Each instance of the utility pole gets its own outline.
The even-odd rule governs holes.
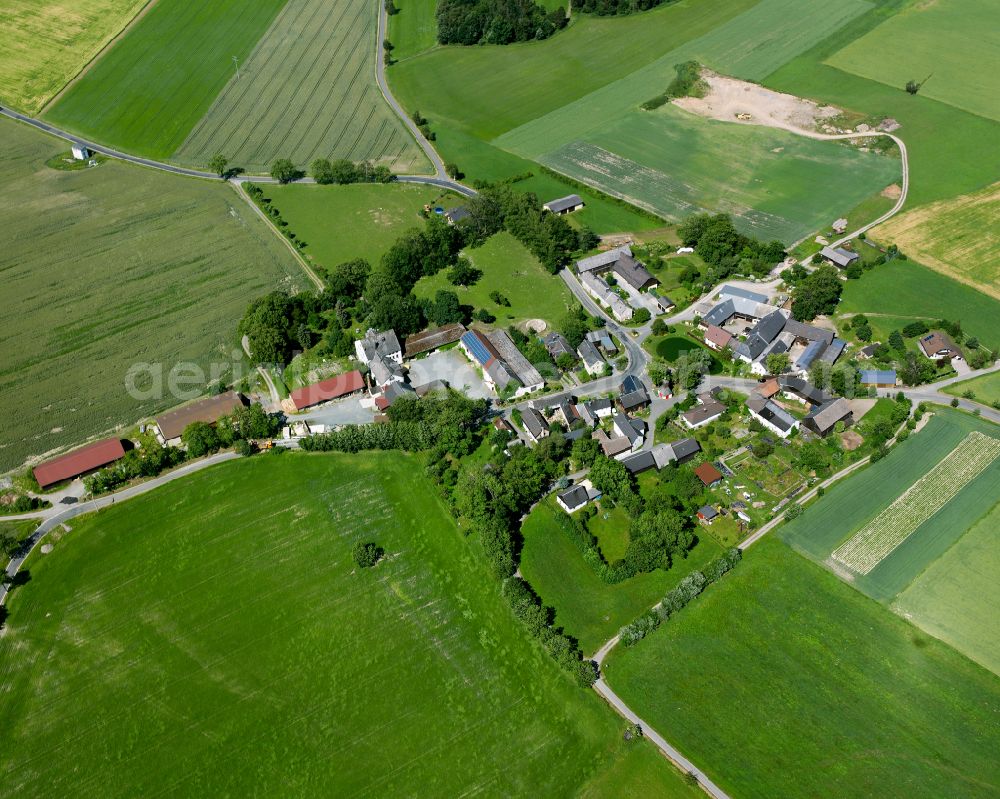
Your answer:
[[[237,56],[231,56],[235,66],[237,80],[239,80],[240,76],[238,60]]]

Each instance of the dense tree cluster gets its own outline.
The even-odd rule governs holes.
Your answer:
[[[785,257],[784,245],[779,241],[763,242],[739,233],[735,228],[729,214],[697,214],[686,218],[677,231],[684,245],[694,247],[695,251],[710,267],[704,278],[705,283],[714,284],[734,274],[765,276]]]
[[[376,565],[383,555],[385,551],[374,542],[357,542],[352,550],[352,556],[356,564],[362,568],[370,568]]]
[[[573,5],[573,10],[604,16],[622,16],[654,8],[665,2],[670,2],[670,0],[583,0],[582,5]]]
[[[532,0],[439,0],[436,13],[438,41],[442,44],[501,44],[545,39],[566,26],[568,20],[565,9],[561,6],[550,12]]]
[[[312,163],[310,167],[311,174],[318,184],[387,183],[395,181],[396,177],[386,165],[375,165],[367,161],[356,163],[346,159],[336,159],[332,161],[325,158],[317,158]]]
[[[673,99],[690,96],[704,96],[704,83],[701,79],[701,65],[695,61],[688,61],[675,65],[676,75],[663,93],[643,103],[642,108],[646,110],[652,110],[661,106]]]
[[[830,314],[836,309],[843,287],[837,268],[831,265],[826,265],[818,268],[800,281],[794,287],[792,312],[795,319],[801,321],[810,321],[819,315]]]
[[[134,479],[142,477],[154,477],[166,469],[182,463],[186,457],[185,452],[177,447],[158,447],[151,446],[141,449],[133,449],[112,465],[83,479],[87,491],[95,495],[110,492]]]
[[[516,191],[507,183],[481,185],[477,196],[470,199],[466,205],[470,215],[460,223],[468,244],[475,246],[502,230],[507,230],[535,255],[551,273],[555,273],[570,262],[572,253],[580,248],[582,234],[573,229],[564,217],[544,211],[536,195]]]

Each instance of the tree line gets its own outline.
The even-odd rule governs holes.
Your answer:
[[[568,20],[564,6],[560,6],[550,12],[531,0],[439,0],[436,13],[438,43],[467,45],[484,44],[506,44],[525,41],[546,39],[566,26]]]

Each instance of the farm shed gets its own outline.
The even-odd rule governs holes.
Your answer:
[[[567,214],[584,207],[585,203],[579,195],[572,194],[570,195],[547,202],[543,205],[543,209],[557,215]]]
[[[458,341],[467,329],[460,323],[454,323],[422,332],[406,338],[405,347],[405,356],[409,358],[447,345]]]
[[[78,477],[98,469],[124,457],[125,451],[122,440],[115,438],[95,442],[75,451],[40,464],[34,468],[33,473],[40,487],[44,489],[63,481]]]
[[[712,464],[708,462],[704,462],[694,469],[694,473],[706,487],[710,487],[723,479],[721,472]]]
[[[820,253],[821,257],[833,264],[841,268],[846,268],[859,259],[860,256],[855,252],[841,248],[824,247]]]
[[[296,409],[300,411],[306,408],[355,393],[365,388],[364,378],[358,370],[354,370],[317,383],[297,389],[291,392],[290,397]]]
[[[161,442],[165,445],[176,445],[180,443],[182,433],[192,422],[204,422],[208,424],[214,424],[221,418],[246,405],[246,399],[237,392],[230,391],[219,395],[203,398],[155,417],[155,422]]]
[[[822,437],[828,435],[838,421],[843,421],[847,426],[853,418],[850,406],[846,399],[837,398],[812,409],[808,415],[802,420],[802,425]]]
[[[860,383],[864,386],[870,386],[878,388],[887,388],[896,386],[897,376],[895,370],[861,370],[860,375]]]

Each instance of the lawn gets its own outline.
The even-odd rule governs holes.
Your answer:
[[[602,502],[599,506],[599,513],[590,519],[587,524],[590,532],[597,540],[600,551],[606,561],[612,563],[623,558],[629,543],[629,531],[630,519],[627,512],[620,506]]]
[[[432,298],[437,290],[454,291],[463,305],[486,309],[497,317],[497,326],[504,326],[530,319],[541,318],[551,325],[560,323],[574,302],[564,282],[558,276],[550,274],[542,265],[520,242],[505,231],[493,236],[481,247],[467,250],[463,253],[484,275],[471,287],[454,286],[447,278],[447,270],[420,280],[413,291],[419,297]],[[510,307],[500,306],[489,296],[492,291],[498,291],[510,301]]]
[[[449,207],[459,203],[457,196],[434,187],[411,184],[355,184],[343,186],[321,186],[304,184],[266,187],[266,194],[289,223],[289,227],[307,243],[304,253],[319,265],[330,268],[349,260],[363,257],[375,266],[394,241],[410,228],[424,226],[424,220],[420,213],[425,205]]]
[[[576,795],[581,799],[649,799],[653,797],[660,799],[703,799],[704,795],[700,789],[687,783],[679,770],[673,767],[663,768],[664,757],[652,743],[644,741],[639,745],[631,747],[626,755],[618,760],[609,768],[595,775]]]
[[[997,545],[997,532],[1000,527],[1000,504],[995,506],[976,523],[946,552],[897,597],[892,606],[895,611],[995,673],[1000,674],[1000,625],[996,625],[996,609],[1000,604],[1000,583],[996,579],[997,569],[1000,565],[1000,549]]]
[[[193,3],[182,0],[157,0],[147,13],[46,112],[47,121],[109,145],[150,157],[165,158],[171,156],[234,74],[234,56],[244,63],[256,44],[285,4],[287,0],[260,0],[249,4],[235,0],[219,0],[209,3]]]
[[[892,86],[854,75],[824,63],[839,51],[891,19],[891,14],[905,4],[896,0],[880,0],[870,10],[830,34],[827,38],[766,77],[762,83],[769,88],[828,103],[868,116],[873,123],[890,116],[901,124],[898,134],[906,142],[909,153],[911,180],[907,204],[911,207],[976,191],[995,181],[1000,171],[1000,159],[993,144],[1000,136],[1000,124],[933,99],[923,91],[915,97],[907,94],[901,86]],[[879,48],[870,55],[889,68],[890,62]],[[938,59],[942,47],[935,45],[931,50]],[[909,77],[923,80],[927,73]],[[973,49],[986,39],[978,37]],[[931,89],[933,78],[925,89]]]
[[[378,4],[364,0],[290,0],[241,68],[241,78],[232,77],[174,155],[182,163],[204,164],[218,151],[249,171],[264,172],[275,159],[288,157],[305,169],[315,157],[333,157],[380,162],[400,173],[430,172],[430,166],[405,127],[386,103],[374,80],[373,70]]]
[[[861,279],[846,281],[837,313],[862,313],[936,320],[941,318],[960,320],[966,335],[977,336],[983,345],[994,349],[1000,346],[1000,336],[997,332],[996,320],[1000,317],[1000,301],[927,268],[912,260],[903,262],[896,260],[865,273]]]
[[[668,335],[657,340],[650,341],[649,349],[659,357],[671,362],[676,361],[682,354],[700,350],[708,353],[710,357],[709,374],[719,374],[723,369],[723,364],[708,348],[693,340],[683,336]]]
[[[827,59],[827,63],[847,72],[878,81],[898,90],[911,80],[922,82],[920,94],[976,114],[1000,121],[1000,71],[995,69],[1000,49],[996,36],[985,35],[1000,28],[1000,7],[992,0],[938,0],[932,3],[912,3],[862,37],[854,41]]]
[[[289,454],[226,463],[73,523],[71,532],[54,535],[55,552],[29,561],[31,580],[11,597],[7,632],[0,642],[5,684],[0,707],[6,725],[0,769],[7,792],[21,796],[136,796],[166,790],[177,795],[462,795],[467,794],[568,796],[633,752],[622,740],[623,722],[591,692],[580,688],[534,644],[513,617],[483,563],[453,524],[414,457],[387,453],[350,456]],[[388,556],[372,570],[358,569],[350,556],[354,542],[374,539]]]
[[[703,118],[670,105],[653,112],[638,110],[638,105],[657,91],[654,86],[626,79],[498,138],[497,144],[527,158],[534,158],[559,172],[674,221],[698,211],[728,212],[740,229],[763,239],[777,239],[791,245],[900,178],[900,163],[894,157],[863,152],[841,144],[811,140],[786,131],[760,126],[741,126]],[[727,159],[719,159],[718,152],[727,152]]]
[[[682,578],[692,571],[702,567],[720,554],[721,549],[711,538],[703,537],[685,559],[676,562],[670,570],[641,574],[615,586],[604,583],[586,562],[560,523],[561,510],[548,500],[535,507],[522,526],[524,541],[520,567],[524,577],[538,593],[544,605],[555,607],[555,624],[579,640],[582,649],[589,654],[595,652],[624,625],[653,605]]]
[[[888,456],[828,490],[824,497],[809,506],[802,516],[783,525],[778,531],[779,536],[794,548],[821,563],[827,563],[831,552],[891,504],[913,484],[932,469],[974,430],[1000,438],[1000,427],[960,412],[945,408],[934,408],[935,415],[923,430],[911,436],[892,450]],[[889,601],[946,551],[977,520],[996,502],[996,483],[1000,475],[1000,461],[994,461],[992,466],[967,485],[939,511],[917,527],[915,531],[868,574],[845,577],[859,590],[880,601]]]
[[[0,338],[4,355],[0,375],[0,472],[17,466],[27,458],[124,426],[176,403],[168,376],[176,364],[191,363],[206,371],[192,381],[179,372],[178,389],[200,391],[211,378],[210,364],[220,364],[220,375],[230,368],[237,324],[250,300],[277,287],[295,291],[306,284],[299,265],[281,242],[228,186],[173,176],[112,161],[84,171],[57,171],[44,164],[66,145],[13,121],[1,120],[0,129],[5,146],[0,154],[0,180],[8,197],[18,199],[0,206],[0,228],[5,234],[0,266],[8,312],[0,322]],[[124,381],[131,366],[145,363],[162,370],[164,388],[141,400],[129,397]]]
[[[966,284],[1000,301],[1000,226],[996,223],[1000,216],[1000,183],[995,183],[982,191],[923,206],[893,218],[873,231],[872,238],[885,243],[895,243],[911,257],[940,273]]]
[[[145,4],[144,0],[96,0],[87,4],[70,5],[54,0],[4,0],[0,5],[3,21],[0,31],[0,100],[30,114],[35,113],[88,63],[136,14]]]
[[[943,391],[956,396],[961,396],[967,391],[973,391],[974,399],[980,402],[989,404],[1000,401],[1000,372],[995,372],[947,386]]]
[[[990,797],[1000,792],[1000,772],[995,755],[1000,743],[1000,729],[994,721],[1000,710],[1000,679],[843,584],[840,580],[770,538],[749,549],[741,565],[636,647],[615,649],[603,668],[609,684],[633,710],[664,735],[731,796],[769,798],[816,796],[858,797],[889,796],[936,799],[941,796]]]

